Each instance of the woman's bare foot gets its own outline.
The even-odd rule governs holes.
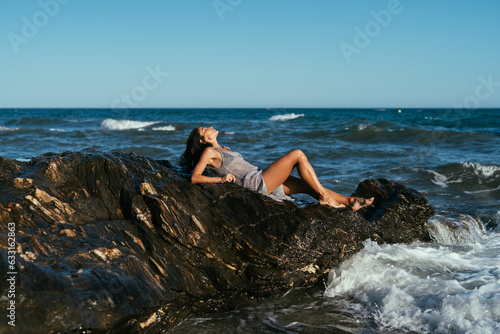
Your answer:
[[[326,205],[330,206],[334,208],[344,208],[345,206],[345,205],[340,203],[334,199],[332,198],[320,198],[318,201],[318,203],[322,205]]]
[[[350,203],[352,204],[348,205],[355,211],[359,210],[361,208],[368,206],[372,204],[374,200],[374,197],[373,197],[369,199],[353,197],[351,197]]]

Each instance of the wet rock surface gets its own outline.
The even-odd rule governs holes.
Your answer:
[[[435,214],[434,210],[429,204],[428,200],[421,194],[415,190],[404,186],[391,180],[383,179],[376,180],[366,180],[360,183],[352,196],[363,197],[375,197],[375,205],[357,210],[365,219],[372,223],[374,230],[374,234],[372,239],[380,243],[410,243],[416,240],[427,241],[431,241],[427,223],[423,224],[416,224],[415,222],[425,222]]]
[[[382,242],[409,242],[429,239],[427,221],[434,213],[427,200],[417,192],[389,180],[368,180],[360,184],[355,195],[376,198],[372,207],[355,212],[348,208],[338,210],[314,204],[304,208],[290,202],[280,203],[232,184],[192,185],[166,161],[153,160],[131,154],[98,152],[93,150],[47,154],[23,163],[0,158],[0,172],[1,272],[8,272],[8,226],[15,225],[16,279],[16,329],[20,333],[64,332],[119,333],[157,333],[166,332],[191,313],[233,309],[251,300],[278,296],[295,287],[312,285],[323,280],[330,269],[361,249],[363,241],[369,238]],[[6,286],[2,285],[2,297],[7,295]]]

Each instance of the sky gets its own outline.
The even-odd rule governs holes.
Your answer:
[[[0,0],[0,108],[326,108],[500,108],[500,0],[461,1],[443,0],[134,0],[42,0],[36,1]]]

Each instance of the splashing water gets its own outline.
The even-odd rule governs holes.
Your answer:
[[[428,220],[431,237],[435,242],[446,245],[451,245],[470,242],[479,242],[485,233],[482,223],[467,215],[460,215],[456,218],[437,215]]]
[[[339,267],[331,271],[328,286],[324,294],[328,297],[349,297],[352,301],[349,306],[363,316],[373,319],[378,326],[386,329],[408,331],[422,333],[500,333],[500,235],[496,233],[487,234],[481,224],[471,217],[463,215],[458,217],[435,216],[429,222],[431,234],[434,244],[390,245],[379,245],[372,241],[365,241],[365,248]]]

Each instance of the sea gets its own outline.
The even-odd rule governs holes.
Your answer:
[[[57,153],[91,148],[106,152],[131,152],[154,159],[165,159],[175,165],[185,146],[186,139],[193,127],[212,126],[219,131],[219,143],[241,153],[246,160],[263,169],[276,159],[293,149],[301,149],[307,156],[324,186],[343,194],[350,195],[362,180],[382,178],[392,179],[418,191],[427,197],[437,214],[428,220],[432,241],[389,245],[366,240],[363,249],[337,267],[332,268],[327,278],[317,286],[290,290],[279,298],[253,303],[232,311],[190,316],[174,329],[173,333],[464,333],[488,334],[500,333],[500,109],[159,109],[0,109],[0,156],[25,161],[48,152]],[[305,195],[299,195],[294,198],[300,206],[315,202]]]

